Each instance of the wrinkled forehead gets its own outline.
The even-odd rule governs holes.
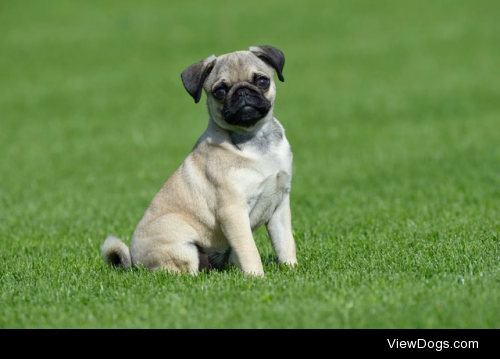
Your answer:
[[[236,83],[251,80],[255,74],[259,74],[266,75],[272,78],[274,70],[259,58],[249,51],[239,51],[233,53],[222,55],[218,57],[213,70],[207,82],[212,83],[216,82],[221,79],[223,79],[230,83]]]

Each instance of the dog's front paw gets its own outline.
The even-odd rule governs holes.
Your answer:
[[[298,262],[297,259],[288,259],[290,260],[286,260],[279,264],[292,268],[293,268],[298,266]]]
[[[264,271],[262,266],[258,267],[260,268],[255,268],[251,269],[247,268],[243,269],[244,274],[251,277],[255,277],[257,278],[261,277],[261,278],[265,276]]]
[[[265,275],[263,271],[262,272],[258,272],[254,271],[252,272],[245,272],[245,275],[256,278],[263,278]]]

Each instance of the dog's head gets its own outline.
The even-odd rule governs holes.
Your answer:
[[[250,47],[250,51],[240,51],[227,54],[217,57],[213,56],[194,64],[185,70],[181,76],[184,85],[187,91],[194,99],[197,104],[201,98],[203,88],[207,95],[207,105],[211,118],[220,126],[227,129],[234,129],[251,130],[259,123],[272,118],[274,102],[276,94],[276,88],[274,80],[274,70],[280,80],[284,81],[282,73],[285,61],[283,53],[279,50],[270,46],[261,46],[259,47]]]

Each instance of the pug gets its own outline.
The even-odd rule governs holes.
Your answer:
[[[211,56],[187,68],[181,76],[185,88],[197,104],[205,89],[209,119],[207,128],[181,166],[171,176],[155,197],[136,228],[129,248],[116,237],[108,237],[102,248],[103,258],[109,266],[127,268],[139,264],[151,270],[159,269],[196,275],[200,271],[235,264],[246,274],[253,276],[264,276],[263,265],[252,233],[265,224],[279,264],[293,266],[297,264],[296,248],[291,225],[290,196],[292,173],[292,152],[283,127],[273,114],[276,92],[274,72],[283,83],[284,54],[276,48],[269,46],[260,46],[219,56]]]

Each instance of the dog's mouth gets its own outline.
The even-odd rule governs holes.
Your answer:
[[[270,102],[267,99],[257,92],[247,88],[241,88],[232,96],[228,100],[224,105],[222,112],[223,119],[229,124],[244,127],[250,127],[256,124],[268,114],[272,106]]]

